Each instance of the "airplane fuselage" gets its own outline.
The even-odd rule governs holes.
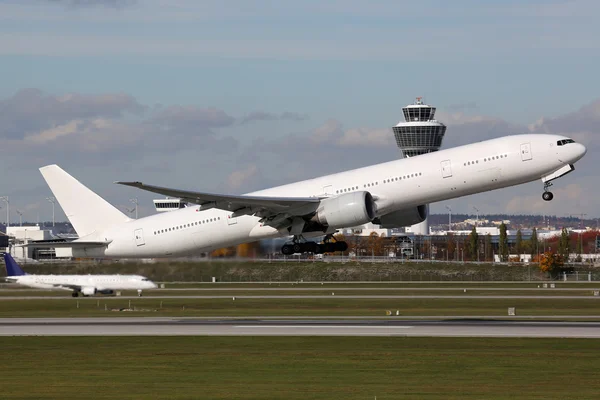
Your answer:
[[[575,162],[585,154],[585,148],[577,143],[563,146],[556,145],[563,136],[536,134],[503,137],[422,155],[417,157],[402,159],[262,190],[247,194],[259,196],[315,197],[334,196],[357,191],[368,191],[375,197],[378,216],[422,205],[502,188],[542,179],[558,170]],[[201,210],[199,206],[191,206],[176,211],[158,214],[116,225],[96,235],[98,239],[111,242],[104,248],[73,248],[73,257],[160,257],[193,255],[219,248],[267,238],[289,236],[289,230],[279,231],[269,226],[263,226],[258,217],[247,215],[232,218],[232,212],[217,209]]]
[[[135,275],[21,275],[21,276],[6,277],[8,281],[33,288],[46,289],[57,289],[72,290],[73,286],[85,288],[86,287],[93,288],[99,291],[110,290],[139,290],[156,288],[156,284],[141,276]]]

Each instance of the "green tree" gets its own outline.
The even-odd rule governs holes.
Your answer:
[[[447,233],[447,259],[452,261],[454,258],[456,250],[456,242],[453,234],[449,233]]]
[[[570,241],[569,234],[566,228],[562,228],[561,236],[559,240],[558,249],[558,253],[566,263],[569,259],[570,249]]]
[[[367,240],[367,244],[368,254],[366,255],[371,255],[378,256],[383,255],[384,243],[384,239],[377,234],[376,232],[372,232],[369,236]]]
[[[533,261],[536,257],[538,253],[538,240],[537,231],[535,227],[534,227],[531,235],[530,242],[531,260]]]
[[[484,257],[485,261],[489,261],[492,254],[492,247],[491,240],[491,236],[489,233],[485,236],[484,247]]]
[[[507,230],[506,226],[503,222],[500,226],[499,249],[499,253],[500,259],[503,263],[504,262],[508,261],[508,245]]]
[[[474,261],[478,259],[479,247],[479,239],[478,234],[476,230],[476,227],[473,227],[471,232],[469,236],[469,254],[470,258]]]
[[[516,237],[515,250],[519,259],[520,262],[521,260],[521,255],[523,251],[523,248],[522,233],[520,229],[517,232]]]

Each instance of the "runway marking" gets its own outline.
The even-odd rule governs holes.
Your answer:
[[[265,328],[270,329],[275,328],[294,329],[298,328],[321,329],[329,329],[333,328],[340,329],[406,329],[411,329],[415,326],[373,326],[351,325],[289,325],[235,325],[234,328],[259,328],[263,329]]]

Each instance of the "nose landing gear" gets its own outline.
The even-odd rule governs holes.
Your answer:
[[[542,195],[542,197],[544,201],[551,201],[553,198],[553,193],[549,191],[548,190],[549,187],[553,185],[552,184],[551,182],[545,182],[544,185],[544,192]]]

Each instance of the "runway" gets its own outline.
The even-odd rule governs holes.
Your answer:
[[[467,320],[447,319],[427,320],[405,319],[380,319],[356,318],[348,320],[317,318],[254,318],[250,319],[216,318],[166,318],[160,317],[118,318],[0,318],[0,336],[393,336],[416,337],[484,337],[575,338],[600,338],[600,322],[554,322],[483,320],[471,319]]]

